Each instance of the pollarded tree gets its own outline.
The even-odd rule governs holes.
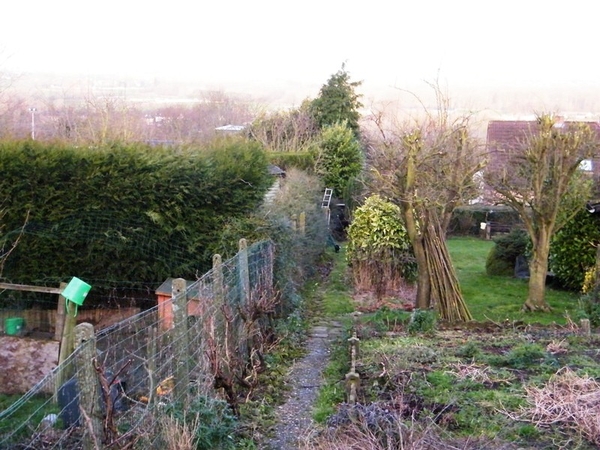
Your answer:
[[[548,261],[551,238],[558,231],[582,208],[589,196],[591,181],[580,168],[582,161],[591,158],[598,149],[599,143],[597,136],[588,125],[581,123],[571,123],[557,124],[556,119],[550,115],[544,114],[538,117],[536,122],[515,148],[504,149],[507,156],[505,165],[488,172],[486,176],[487,182],[500,196],[504,202],[518,212],[532,241],[532,257],[530,263],[530,273],[528,297],[522,308],[526,311],[546,311],[551,309],[545,300],[545,282],[548,270]]]
[[[379,139],[374,139],[370,148],[370,162],[374,176],[373,189],[386,195],[400,206],[407,232],[410,238],[417,263],[417,294],[416,307],[420,309],[435,307],[441,318],[450,321],[466,321],[472,318],[464,301],[456,274],[446,244],[446,231],[454,209],[477,195],[477,188],[474,177],[483,164],[478,154],[476,141],[470,135],[468,118],[461,117],[456,120],[450,118],[448,101],[437,85],[433,85],[437,99],[436,113],[425,112],[425,117],[404,125],[384,126],[381,116],[375,121],[380,133]]]
[[[362,106],[359,100],[360,95],[356,93],[356,89],[363,83],[350,81],[350,74],[345,70],[345,66],[343,63],[341,68],[338,72],[331,76],[327,83],[322,86],[318,97],[313,100],[310,104],[310,110],[317,124],[321,129],[339,123],[346,122],[348,127],[352,130],[355,136],[359,138],[359,123],[360,115],[359,110]]]

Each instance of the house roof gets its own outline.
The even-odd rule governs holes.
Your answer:
[[[158,295],[171,296],[172,292],[172,283],[174,278],[168,278],[156,289],[155,293]],[[189,288],[194,282],[192,281],[186,280],[186,287]]]
[[[214,129],[218,131],[231,132],[237,132],[242,131],[246,128],[245,127],[244,125],[235,125],[230,124],[223,126],[217,127]]]
[[[539,128],[538,122],[534,120],[526,121],[519,120],[507,121],[496,120],[488,122],[487,135],[487,143],[488,149],[502,149],[506,150],[513,149],[519,146],[526,137],[536,133]],[[584,123],[590,126],[592,130],[595,130],[600,140],[600,123],[596,122],[566,121],[558,121],[555,126],[560,127],[571,124]]]
[[[285,175],[286,172],[279,167],[275,165],[271,164],[268,165],[268,170],[270,175],[280,176]]]
[[[487,151],[490,156],[489,166],[494,169],[505,163],[508,157],[508,152],[518,149],[523,143],[527,137],[535,133],[539,130],[539,126],[536,120],[497,120],[488,122],[487,135]],[[595,131],[600,142],[600,123],[596,122],[583,121],[566,121],[558,120],[555,126],[560,127],[571,124],[584,123],[590,126],[591,129]],[[594,172],[600,170],[600,164],[595,163]],[[600,154],[593,158],[599,162]]]

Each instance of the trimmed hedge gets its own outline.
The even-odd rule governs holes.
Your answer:
[[[6,261],[2,277],[13,282],[38,284],[68,280],[73,275],[89,280],[125,280],[143,285],[159,282],[170,276],[192,279],[210,267],[212,255],[209,250],[218,239],[224,223],[234,217],[240,217],[257,208],[273,180],[268,174],[266,157],[259,144],[239,139],[222,139],[214,142],[206,149],[178,150],[140,145],[118,144],[100,148],[83,148],[32,141],[0,143],[0,195],[3,201],[3,245],[6,251],[18,236],[28,214],[29,219],[16,249]]]
[[[480,224],[483,222],[493,222],[499,225],[503,225],[510,229],[523,223],[522,222],[517,212],[506,206],[498,205],[491,206],[477,205],[459,207],[455,209],[448,229],[448,235],[479,235],[480,231]]]
[[[286,171],[295,168],[309,172],[313,172],[315,163],[314,155],[312,153],[292,152],[268,152],[267,157],[270,163],[276,165]]]

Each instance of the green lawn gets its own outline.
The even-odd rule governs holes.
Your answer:
[[[578,308],[578,293],[569,292],[548,288],[546,292],[546,300],[553,309],[551,313],[521,313],[521,307],[527,297],[528,286],[526,281],[510,277],[494,276],[488,276],[485,271],[485,264],[487,256],[494,243],[490,241],[475,238],[461,237],[459,238],[450,238],[447,243],[460,283],[465,300],[475,320],[480,321],[490,320],[498,322],[506,320],[533,323],[550,324],[554,322],[558,324],[566,324],[565,311],[574,319]]]

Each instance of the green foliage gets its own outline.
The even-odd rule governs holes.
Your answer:
[[[230,412],[229,407],[224,401],[203,396],[194,396],[188,405],[177,403],[166,405],[164,412],[170,416],[177,423],[184,424],[188,426],[195,427],[195,441],[197,450],[224,450],[236,448],[232,437],[236,429],[237,421],[234,415]]]
[[[480,235],[480,224],[483,222],[492,222],[504,225],[512,228],[522,223],[518,213],[509,207],[500,205],[489,206],[475,205],[459,206],[454,209],[448,229],[448,235]]]
[[[596,288],[589,293],[581,297],[579,301],[580,311],[580,318],[585,318],[589,319],[592,327],[600,327],[600,291]]]
[[[514,346],[506,355],[498,355],[489,357],[489,363],[498,366],[506,366],[515,369],[529,369],[539,367],[546,356],[544,349],[539,344],[533,343],[525,343]]]
[[[381,333],[391,331],[395,331],[403,327],[408,321],[411,314],[403,310],[391,309],[385,306],[375,311],[374,313],[362,316],[361,321],[363,326],[372,328],[376,332]]]
[[[412,312],[407,328],[408,334],[425,334],[430,333],[434,331],[436,327],[436,314],[434,310],[422,310],[416,309]]]
[[[119,144],[98,148],[81,148],[35,141],[19,142],[5,142],[0,145],[0,195],[5,201],[6,214],[3,219],[7,233],[3,238],[3,246],[10,246],[20,233],[29,213],[29,220],[16,250],[7,261],[3,276],[15,282],[30,284],[62,281],[76,274],[87,280],[134,280],[140,284],[155,283],[170,276],[192,277],[210,267],[212,255],[209,250],[212,243],[218,239],[224,223],[236,217],[240,217],[257,208],[272,181],[266,170],[267,160],[258,144],[238,139],[224,139],[212,142],[206,149],[173,151],[167,148]]]
[[[482,351],[479,345],[475,341],[469,340],[468,342],[461,346],[456,350],[456,355],[462,358],[472,359],[480,355]]]
[[[412,281],[417,273],[409,237],[401,220],[401,215],[399,207],[375,194],[367,199],[354,213],[354,219],[348,230],[347,261],[352,268],[355,284],[359,290],[368,289],[373,285],[378,292],[384,292],[398,283],[398,277]]]
[[[322,179],[326,187],[333,189],[335,195],[339,197],[344,197],[352,180],[359,175],[362,169],[363,154],[359,143],[345,122],[341,122],[328,126],[322,130],[320,140],[313,150],[315,154],[315,168],[316,172]]]
[[[293,169],[303,170],[307,172],[313,171],[315,165],[314,152],[307,151],[305,152],[295,152],[291,153],[271,152],[267,153],[267,157],[270,163],[275,165],[286,171]]]
[[[586,270],[595,265],[596,251],[595,245],[600,242],[600,215],[590,214],[582,207],[578,214],[553,236],[550,249],[550,269],[556,276],[561,286],[576,291],[580,291],[583,285]]]
[[[362,106],[359,100],[360,96],[354,90],[363,83],[350,81],[350,75],[345,69],[344,64],[340,70],[330,77],[326,84],[322,86],[318,97],[310,103],[310,110],[318,126],[322,129],[337,124],[345,122],[352,131],[355,137],[359,137],[359,121],[360,115],[359,110]]]
[[[489,275],[513,276],[517,257],[521,255],[525,255],[530,245],[530,238],[526,231],[519,229],[513,229],[509,234],[496,237],[493,239],[495,244],[489,253],[486,262],[486,273]]]
[[[291,313],[298,305],[298,288],[315,275],[320,262],[326,248],[328,235],[327,223],[320,207],[320,200],[322,196],[322,186],[318,178],[303,171],[291,168],[287,173],[286,178],[282,182],[281,189],[270,204],[265,205],[256,213],[269,223],[267,232],[276,245],[275,276],[277,287],[282,297],[282,303],[285,314]],[[305,227],[303,234],[300,229],[300,220],[303,213],[305,218]],[[297,225],[295,231],[291,220],[295,216]]]

